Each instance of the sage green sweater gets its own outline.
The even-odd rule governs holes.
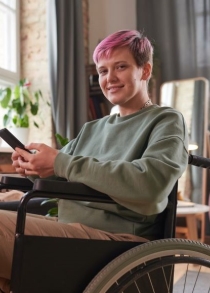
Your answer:
[[[168,196],[175,183],[186,168],[188,161],[188,134],[182,114],[171,108],[154,105],[133,114],[121,117],[117,115],[107,116],[101,119],[89,122],[84,125],[76,139],[72,140],[61,150],[56,158],[54,167],[55,175],[66,178],[68,181],[81,182],[101,192],[108,194],[117,204],[108,204],[59,200],[59,221],[67,223],[76,222],[82,223],[95,228],[115,233],[130,233],[142,236],[158,233],[156,226],[158,219],[157,215],[165,210],[168,200]]]

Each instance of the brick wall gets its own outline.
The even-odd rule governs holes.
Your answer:
[[[28,78],[32,84],[31,90],[35,90],[40,89],[42,92],[45,99],[50,101],[50,92],[48,72],[47,36],[46,25],[46,12],[47,0],[20,0],[20,18],[21,22],[20,33],[21,66],[21,78]],[[42,102],[40,118],[41,129],[38,129],[32,125],[30,132],[29,141],[38,142],[43,142],[49,145],[53,145],[54,139],[54,134],[52,128],[51,108]],[[88,0],[83,0],[84,30],[84,39],[86,58],[86,62],[88,62]],[[42,124],[42,120],[44,121],[44,125]]]

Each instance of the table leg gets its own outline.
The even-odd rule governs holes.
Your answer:
[[[190,215],[186,215],[186,222],[188,230],[189,239],[194,240],[198,240],[198,238],[197,223],[196,216],[192,214],[188,214]]]

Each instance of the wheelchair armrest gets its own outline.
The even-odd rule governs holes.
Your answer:
[[[37,197],[42,198],[54,198],[70,200],[83,201],[96,202],[111,203],[115,203],[110,197],[103,193],[97,191],[81,183],[62,181],[58,181],[43,179],[36,179],[33,186],[33,189],[27,192],[22,198],[19,205],[18,210],[16,232],[18,234],[24,234],[25,223],[27,207],[28,202],[33,198]]]
[[[0,190],[6,189],[7,190],[19,190],[25,192],[31,190],[33,187],[33,182],[26,178],[22,177],[3,176],[1,179],[0,184]],[[46,203],[45,205],[41,205],[44,199],[42,198],[35,198],[29,202],[27,206],[27,212],[30,213],[35,214],[46,215],[50,209],[56,206],[56,204],[51,202]],[[0,202],[0,210],[15,211],[17,211],[20,203],[19,199],[18,201],[14,200],[16,201],[4,201]]]
[[[87,201],[108,202],[113,203],[114,201],[107,195],[89,187],[86,185],[81,183],[64,181],[55,181],[44,179],[36,179],[33,186],[33,191],[34,191],[41,194],[42,192],[45,197],[53,198],[66,199],[72,200]],[[33,197],[36,197],[35,193]]]
[[[17,190],[26,191],[31,190],[33,186],[33,182],[32,182],[27,178],[18,177],[6,176],[2,176],[0,183],[0,190],[4,189]]]

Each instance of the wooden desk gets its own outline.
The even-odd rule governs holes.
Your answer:
[[[177,209],[177,217],[185,217],[186,219],[186,223],[187,227],[184,229],[187,229],[188,238],[192,240],[199,240],[198,237],[197,224],[197,220],[196,215],[200,215],[205,213],[209,211],[210,209],[210,207],[206,205],[197,204],[193,203],[193,206],[188,207],[184,206],[182,206],[178,204]],[[178,226],[176,230],[179,231],[179,227]],[[181,232],[181,227],[180,230]]]

